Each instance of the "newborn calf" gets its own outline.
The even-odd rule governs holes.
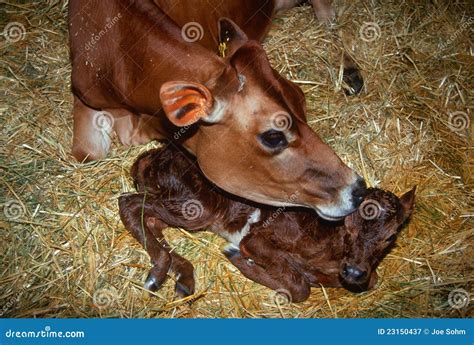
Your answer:
[[[311,286],[344,287],[351,290],[360,291],[372,288],[377,280],[376,267],[393,245],[402,225],[412,212],[414,202],[415,188],[398,199],[394,194],[377,189],[371,189],[359,209],[339,223],[325,221],[308,209],[287,210],[255,204],[226,193],[204,178],[194,158],[169,144],[167,148],[151,150],[141,155],[133,165],[131,172],[138,193],[123,195],[119,198],[120,216],[124,225],[149,253],[153,264],[144,287],[154,292],[161,287],[170,269],[176,273],[176,292],[181,296],[193,295],[195,286],[192,264],[174,252],[165,241],[162,230],[167,227],[180,227],[189,231],[210,230],[231,242],[224,252],[228,259],[248,278],[275,290],[285,289],[294,303],[308,299]]]

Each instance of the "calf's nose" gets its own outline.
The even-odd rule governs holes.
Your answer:
[[[348,279],[348,278],[355,281],[358,281],[364,278],[366,274],[366,272],[354,266],[345,265],[343,268],[342,273],[343,278]]]
[[[367,194],[367,188],[366,183],[364,179],[360,177],[359,176],[357,180],[355,183],[354,187],[352,191],[352,200],[354,208],[357,208],[362,202],[364,198]]]

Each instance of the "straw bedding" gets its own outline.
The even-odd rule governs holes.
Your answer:
[[[157,143],[131,148],[122,147],[115,142],[108,159],[85,165],[77,164],[70,155],[72,128],[66,12],[67,1],[48,0],[44,1],[7,1],[0,4],[0,30],[13,22],[24,26],[18,37],[4,35],[0,40],[1,62],[1,183],[0,314],[6,317],[463,317],[472,316],[473,279],[472,166],[473,14],[473,4],[469,1],[336,1],[340,23],[329,32],[315,18],[310,6],[297,7],[278,18],[264,45],[275,68],[302,87],[307,97],[309,122],[348,164],[360,171],[371,185],[388,189],[399,194],[417,184],[417,203],[411,222],[403,231],[397,246],[379,266],[380,281],[375,290],[355,295],[342,289],[314,289],[309,300],[300,304],[288,304],[270,290],[246,279],[229,264],[220,252],[225,241],[209,233],[190,234],[178,229],[168,229],[167,235],[175,250],[193,262],[196,269],[197,292],[192,303],[175,299],[173,277],[151,298],[141,287],[150,267],[148,255],[125,230],[118,217],[117,198],[123,192],[133,190],[128,172],[136,156]],[[346,96],[342,90],[341,51],[337,46],[339,30],[345,33],[341,39],[365,73],[366,90],[358,97]]]

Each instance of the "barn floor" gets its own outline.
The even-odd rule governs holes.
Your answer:
[[[172,228],[167,233],[175,250],[195,263],[197,290],[193,303],[174,299],[173,278],[152,298],[141,288],[150,266],[147,254],[124,229],[118,217],[117,198],[123,192],[132,190],[128,170],[137,155],[153,146],[125,148],[115,144],[109,159],[86,165],[77,164],[70,155],[72,129],[66,13],[68,3],[56,0],[18,1],[0,3],[0,30],[10,23],[21,23],[19,37],[12,31],[0,38],[1,64],[1,165],[0,315],[6,317],[282,317],[465,317],[473,315],[473,257],[472,187],[472,117],[474,4],[469,1],[337,1],[340,18],[338,29],[345,32],[344,41],[365,73],[366,89],[361,96],[347,97],[341,89],[340,53],[331,35],[316,21],[310,6],[297,7],[277,19],[265,45],[274,66],[282,73],[299,84],[306,93],[311,126],[336,150],[344,160],[363,174],[371,185],[385,188],[399,194],[417,185],[417,205],[410,224],[404,229],[397,246],[379,267],[380,281],[375,290],[356,295],[341,289],[314,289],[309,300],[302,304],[285,303],[270,290],[246,279],[229,264],[220,252],[225,241],[209,233],[191,234]]]

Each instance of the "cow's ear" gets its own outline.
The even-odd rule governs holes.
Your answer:
[[[160,99],[165,113],[169,120],[175,125],[181,127],[187,126],[195,123],[200,120],[209,121],[212,115],[214,101],[211,92],[203,85],[198,83],[181,81],[171,81],[163,84],[160,90]]]
[[[220,47],[219,47],[221,55],[224,57],[230,56],[244,44],[248,41],[248,37],[243,31],[235,22],[228,18],[223,17],[219,19],[218,25],[219,39]]]

